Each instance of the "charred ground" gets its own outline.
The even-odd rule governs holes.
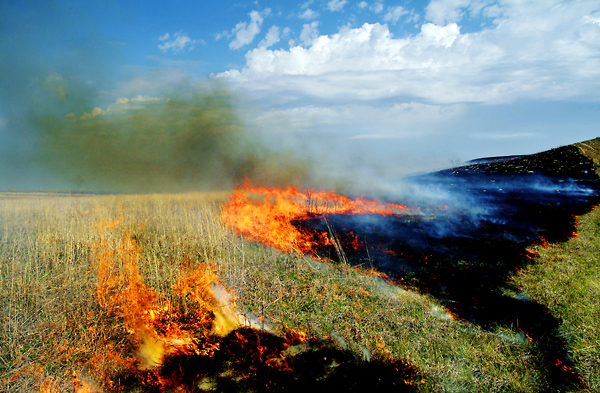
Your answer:
[[[512,285],[509,279],[511,274],[533,262],[536,255],[530,248],[535,244],[560,243],[577,234],[577,217],[588,212],[600,202],[600,180],[598,176],[598,161],[600,138],[575,145],[566,146],[532,155],[481,160],[471,164],[408,179],[421,195],[430,195],[420,215],[401,217],[334,215],[310,221],[307,225],[329,231],[343,242],[348,233],[355,234],[364,246],[356,250],[346,250],[342,258],[352,264],[377,268],[402,284],[433,295],[458,317],[487,329],[493,329],[502,326],[521,329],[535,344],[537,356],[546,369],[549,386],[557,390],[582,388],[581,381],[573,370],[572,361],[558,332],[559,323],[546,308]],[[327,257],[339,255],[339,251],[328,248],[322,252]]]

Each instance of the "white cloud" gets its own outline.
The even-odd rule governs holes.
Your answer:
[[[523,5],[499,2],[492,14],[501,16],[501,21],[477,32],[461,33],[460,27],[455,21],[446,24],[424,23],[418,35],[394,38],[387,25],[367,23],[357,28],[343,27],[336,34],[319,36],[316,22],[304,26],[301,38],[303,45],[277,50],[257,48],[246,53],[246,66],[242,69],[219,74],[251,90],[268,92],[272,97],[284,91],[286,100],[318,99],[335,101],[385,99],[415,100],[436,103],[462,103],[466,102],[505,103],[523,99],[559,100],[574,97],[597,97],[600,86],[600,60],[597,55],[600,51],[600,25],[598,21],[598,6],[591,2]],[[489,10],[483,1],[468,7],[468,12],[483,14]]]
[[[426,13],[426,19],[438,24],[444,24],[450,22],[458,22],[464,17],[464,8],[468,6],[471,2],[471,0],[432,0],[425,9]]]
[[[299,15],[300,20],[301,19],[308,20],[317,18],[319,15],[319,13],[309,8],[307,8],[303,13]]]
[[[194,40],[189,37],[188,34],[180,31],[171,36],[168,32],[158,38],[163,43],[158,45],[158,47],[162,52],[166,52],[170,51],[174,53],[179,53],[185,50],[189,51],[193,50],[196,44],[203,43],[203,40]]]
[[[341,11],[347,2],[347,0],[330,0],[327,4],[327,9],[333,12],[337,11]]]
[[[267,48],[279,42],[280,40],[280,34],[279,27],[277,26],[272,26],[267,33],[264,39],[259,43],[259,47],[266,48]]]
[[[251,43],[260,32],[260,29],[264,19],[264,17],[270,15],[271,9],[267,9],[262,12],[259,12],[254,10],[249,14],[250,18],[250,22],[239,22],[232,31],[232,34],[236,37],[230,42],[229,47],[232,49],[238,49]]]
[[[583,18],[583,22],[585,23],[589,23],[594,24],[600,26],[600,11],[587,15],[586,14]]]
[[[318,27],[319,23],[318,21],[314,21],[309,24],[304,24],[302,31],[300,35],[300,39],[305,46],[310,45],[314,43],[317,39],[319,34]]]
[[[411,143],[421,143],[420,148],[454,151],[471,150],[465,158],[474,158],[483,155],[521,154],[533,149],[549,148],[567,133],[566,129],[582,129],[578,115],[568,120],[568,127],[554,123],[551,113],[556,104],[580,102],[591,103],[597,107],[600,102],[600,6],[593,1],[542,3],[527,3],[498,0],[495,5],[476,7],[472,5],[461,8],[463,21],[475,14],[494,20],[475,32],[476,20],[461,29],[463,22],[451,21],[442,16],[443,23],[434,23],[432,14],[421,18],[420,31],[413,35],[395,36],[387,24],[367,23],[359,27],[344,26],[335,34],[319,34],[317,21],[304,26],[302,40],[285,48],[276,49],[260,46],[246,52],[246,65],[217,75],[248,93],[270,109],[256,119],[258,128],[296,135],[296,131],[320,136],[327,132],[334,139],[354,138],[349,142],[361,147],[366,144],[418,151]],[[511,117],[516,111],[521,119],[524,113],[533,118],[526,125]],[[537,145],[518,144],[533,132]],[[586,136],[598,131],[586,121]],[[461,14],[449,12],[448,17],[459,18]]]
[[[376,13],[380,13],[383,12],[384,8],[383,3],[382,1],[377,1],[374,5],[370,7],[372,11]]]
[[[447,48],[451,47],[454,42],[460,35],[460,29],[456,23],[451,23],[445,26],[440,26],[430,23],[428,23],[421,26],[421,32],[420,37],[423,43],[427,42],[436,46],[442,46]]]
[[[309,129],[317,123],[326,129],[338,128],[344,130],[354,129],[352,138],[383,138],[396,137],[400,135],[409,136],[417,128],[433,131],[441,125],[457,118],[465,112],[465,105],[461,104],[443,105],[445,106],[425,104],[414,102],[386,105],[371,105],[367,103],[333,105],[324,107],[312,105],[301,106],[288,109],[276,109],[264,112],[255,120],[263,125],[272,124],[276,127],[284,120],[297,129]]]
[[[78,118],[83,119],[89,119],[100,115],[115,114],[121,114],[127,111],[139,109],[143,108],[146,105],[160,101],[160,98],[138,95],[132,98],[120,97],[113,103],[112,103],[105,109],[96,106],[90,113],[85,112]],[[74,113],[70,113],[65,116],[70,118],[75,117]]]
[[[384,17],[384,21],[387,22],[391,22],[395,23],[399,21],[400,17],[406,14],[408,14],[408,11],[401,6],[393,6],[395,7],[390,7],[388,11]]]
[[[365,1],[360,1],[362,2],[358,3],[358,7],[361,9],[363,9],[367,7],[368,5],[369,4]]]
[[[459,34],[459,29],[455,24],[444,27],[431,25],[424,26],[422,33],[413,39],[393,39],[387,26],[378,24],[364,24],[361,28],[352,29],[346,26],[332,36],[319,36],[316,32],[317,25],[314,21],[312,25],[306,25],[301,39],[312,44],[308,47],[293,47],[288,50],[268,51],[261,47],[247,53],[247,67],[240,72],[227,74],[233,80],[243,80],[249,83],[257,82],[275,87],[276,83],[286,83],[286,88],[297,89],[303,94],[330,99],[353,97],[357,99],[369,99],[391,97],[397,94],[408,94],[431,98],[438,89],[428,85],[421,86],[423,76],[442,79],[448,76],[437,75],[443,67],[443,60],[432,60],[432,54],[447,51]],[[463,60],[464,52],[450,57],[459,67],[472,60],[467,58]],[[315,77],[289,80],[290,75]],[[445,101],[452,98],[439,96],[438,100]],[[452,92],[448,96],[452,96],[456,93]]]

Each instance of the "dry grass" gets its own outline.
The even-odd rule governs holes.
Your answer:
[[[118,361],[119,356],[133,356],[134,350],[116,319],[106,315],[93,296],[96,284],[95,257],[91,247],[100,235],[94,229],[100,219],[111,220],[122,213],[141,249],[143,257],[139,267],[146,283],[169,298],[172,285],[179,276],[183,262],[213,263],[224,284],[236,293],[239,311],[276,332],[288,328],[305,331],[310,335],[333,338],[340,347],[353,351],[358,358],[406,359],[425,375],[423,390],[452,391],[507,391],[536,392],[547,388],[532,344],[515,330],[484,331],[474,325],[453,318],[432,298],[391,285],[376,275],[369,275],[343,264],[324,264],[293,254],[286,254],[244,240],[223,226],[219,218],[221,205],[227,198],[227,193],[127,196],[103,196],[51,194],[21,194],[7,193],[0,196],[0,390],[18,392],[63,390],[73,391],[73,375],[96,386],[97,390],[112,391],[125,382],[113,379],[127,363]],[[99,353],[116,355],[98,357]]]

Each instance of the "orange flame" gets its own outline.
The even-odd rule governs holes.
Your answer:
[[[535,250],[531,249],[526,249],[523,255],[524,255],[527,259],[532,260],[536,259],[539,255]]]
[[[151,369],[161,365],[165,356],[175,353],[211,355],[218,348],[218,344],[208,338],[210,334],[225,335],[240,325],[238,317],[235,315],[232,301],[227,302],[215,296],[215,289],[219,288],[217,276],[208,266],[202,265],[182,276],[172,287],[175,293],[193,302],[196,306],[184,315],[161,295],[147,286],[137,268],[141,253],[139,245],[131,236],[130,231],[125,231],[123,238],[119,241],[110,242],[103,238],[97,242],[98,273],[99,280],[96,293],[100,305],[111,314],[116,314],[123,320],[125,329],[138,349],[138,368],[143,369]],[[112,222],[99,224],[98,229],[107,228],[112,229],[119,225],[120,219]]]
[[[293,223],[300,221],[332,214],[361,214],[394,215],[398,216],[406,214],[408,207],[402,204],[386,203],[361,197],[354,199],[349,198],[331,191],[301,191],[296,187],[290,186],[284,189],[259,187],[252,187],[248,182],[242,187],[238,187],[234,192],[230,200],[224,207],[222,218],[225,223],[252,240],[259,241],[269,246],[285,252],[295,250],[304,254],[315,254],[317,247],[334,245],[334,241],[325,231],[313,231],[297,228]],[[360,247],[360,242],[354,236],[351,247]],[[262,196],[262,201],[253,201],[253,196]]]

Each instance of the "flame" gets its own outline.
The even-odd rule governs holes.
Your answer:
[[[531,249],[525,249],[524,255],[527,259],[532,260],[533,260],[540,256],[539,255],[535,250]]]
[[[174,294],[187,300],[185,313],[179,306],[145,284],[138,269],[141,252],[140,245],[133,239],[131,230],[124,230],[122,238],[110,241],[104,236],[95,244],[98,263],[98,282],[96,297],[109,316],[117,316],[123,322],[123,326],[136,350],[135,366],[126,369],[145,385],[159,388],[163,391],[196,391],[186,385],[188,378],[178,364],[182,359],[211,358],[218,362],[229,356],[235,366],[236,378],[252,378],[256,370],[271,370],[275,372],[293,372],[288,360],[298,351],[306,350],[310,345],[306,334],[288,327],[276,341],[272,338],[262,342],[261,336],[253,326],[243,326],[242,318],[235,308],[235,297],[221,285],[214,267],[209,264],[196,265],[190,258],[185,256],[181,275],[171,287]],[[212,382],[204,376],[201,369],[192,373],[191,377],[205,386],[210,387]],[[114,230],[122,224],[119,219],[111,222],[101,222],[96,229],[102,231],[106,229]],[[80,380],[73,385],[82,392],[86,392],[84,383]],[[244,354],[238,353],[243,348]]]
[[[99,239],[93,243],[91,249],[97,263],[98,282],[95,293],[98,302],[109,321],[116,317],[120,323],[112,323],[109,331],[104,332],[109,339],[97,348],[75,348],[66,343],[61,350],[68,353],[84,352],[83,361],[69,357],[78,371],[72,371],[72,391],[79,393],[99,393],[103,387],[110,391],[122,391],[121,377],[134,378],[144,387],[154,391],[193,392],[199,388],[218,389],[220,379],[231,378],[234,383],[262,386],[264,378],[291,378],[296,366],[305,369],[312,367],[300,356],[308,351],[325,350],[328,342],[308,337],[304,332],[292,329],[281,321],[285,328],[279,336],[241,322],[245,320],[236,312],[235,297],[221,284],[213,265],[197,264],[188,257],[183,259],[181,275],[171,287],[173,295],[186,301],[174,301],[145,284],[138,267],[142,256],[141,249],[130,228],[122,230],[122,236],[112,236],[106,231],[118,231],[123,225],[123,213],[113,221],[99,221],[95,229],[100,232]],[[10,380],[15,381],[26,374],[34,374],[39,382],[39,393],[54,393],[60,391],[64,384],[61,377],[47,375],[38,364],[20,369]],[[396,370],[399,378],[410,370]],[[90,326],[89,331],[96,332],[96,326]],[[267,380],[265,386],[274,386]],[[317,373],[322,367],[316,364]],[[346,356],[340,353],[341,360]]]
[[[533,244],[543,248],[547,248],[551,246],[552,244],[547,241],[545,237],[541,236],[539,236],[538,240]]]
[[[138,366],[140,370],[154,369],[162,365],[165,357],[174,353],[211,355],[219,347],[209,336],[213,335],[224,336],[241,325],[239,316],[235,313],[232,297],[218,283],[218,278],[209,265],[200,265],[192,271],[184,272],[172,287],[174,293],[191,301],[194,305],[192,310],[184,313],[168,301],[165,296],[148,287],[143,281],[137,267],[141,254],[140,246],[131,236],[130,231],[125,231],[122,240],[107,241],[104,237],[96,243],[98,263],[98,281],[96,295],[101,306],[110,314],[116,315],[123,320],[124,326],[137,350]],[[96,229],[113,229],[121,223],[119,219],[111,222],[101,222]],[[184,266],[191,265],[191,259],[184,260]]]
[[[54,393],[59,391],[59,388],[58,381],[51,376],[46,376],[43,381],[39,389],[40,393]]]
[[[242,187],[238,187],[234,192],[230,200],[224,207],[222,214],[222,220],[237,231],[252,240],[258,241],[282,251],[287,252],[295,250],[301,253],[315,256],[317,249],[321,247],[335,245],[336,239],[332,239],[328,232],[297,228],[294,223],[309,219],[325,217],[334,214],[373,214],[389,216],[393,215],[398,216],[404,215],[409,209],[406,205],[394,203],[386,203],[361,197],[354,199],[349,198],[331,191],[301,191],[296,187],[290,186],[283,189],[260,187],[252,187],[248,181]],[[354,248],[362,247],[361,243],[354,234],[350,233],[350,246]],[[257,196],[262,196],[262,200],[255,200]]]
[[[73,379],[73,384],[75,393],[95,393],[99,391],[99,390],[92,387],[86,381],[81,378],[80,373],[74,371],[72,375]]]

